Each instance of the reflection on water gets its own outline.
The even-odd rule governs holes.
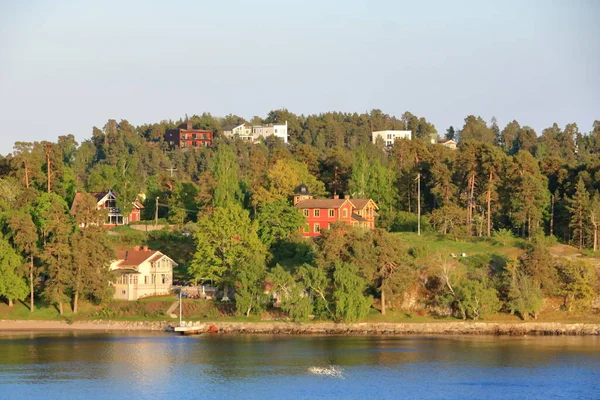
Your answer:
[[[357,337],[312,336],[308,337],[273,336],[199,336],[185,337],[172,334],[121,333],[0,334],[0,398],[85,398],[89,400],[109,398],[238,398],[363,398],[375,395],[379,398],[600,398],[600,337]],[[336,374],[314,372],[335,370]]]

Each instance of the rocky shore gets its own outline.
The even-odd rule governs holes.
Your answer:
[[[346,324],[329,322],[311,323],[276,322],[188,322],[184,324],[194,333],[239,334],[309,335],[518,335],[600,335],[600,324],[574,323],[532,322],[514,323],[470,322],[396,323],[354,323]],[[140,321],[77,321],[70,323],[60,321],[0,320],[0,332],[29,331],[173,331],[176,324],[172,322]]]
[[[456,335],[600,335],[600,324],[591,324],[577,323],[571,324],[538,322],[516,323],[457,322],[421,323],[353,323],[349,324],[333,323],[327,323],[260,322],[256,323],[232,322],[215,322],[213,323],[187,323],[195,332],[202,333],[208,332],[217,333],[258,334],[303,335],[441,335],[449,334]]]

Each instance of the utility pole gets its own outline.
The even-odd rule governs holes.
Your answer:
[[[173,177],[173,172],[176,171],[177,171],[177,169],[172,167],[170,168],[165,169],[170,172],[170,177]]]
[[[155,208],[155,226],[157,225],[158,221],[158,203],[159,197],[156,197]]]
[[[419,172],[417,179],[418,179],[418,236],[420,236],[421,230],[421,222],[420,217],[421,219],[421,200],[420,187],[421,177]]]

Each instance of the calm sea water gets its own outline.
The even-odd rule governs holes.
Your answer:
[[[185,337],[172,334],[112,333],[8,334],[0,334],[0,399],[7,399],[183,399],[371,399],[600,399],[600,337],[363,337],[205,336]]]

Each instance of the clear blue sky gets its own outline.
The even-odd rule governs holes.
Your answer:
[[[299,115],[329,111],[362,112],[375,108],[399,116],[407,110],[434,123],[440,133],[450,125],[461,128],[466,114],[481,115],[487,122],[495,115],[502,129],[513,118],[539,132],[556,121],[561,127],[575,121],[582,132],[589,132],[594,120],[600,117],[600,1],[434,1],[430,2],[374,1],[26,1],[0,0],[0,154],[11,152],[14,141],[56,140],[59,135],[74,134],[79,141],[91,136],[92,126],[102,127],[108,119],[126,119],[135,125],[208,112],[220,117],[232,112],[248,119],[255,115],[264,117],[270,109],[286,108]]]

